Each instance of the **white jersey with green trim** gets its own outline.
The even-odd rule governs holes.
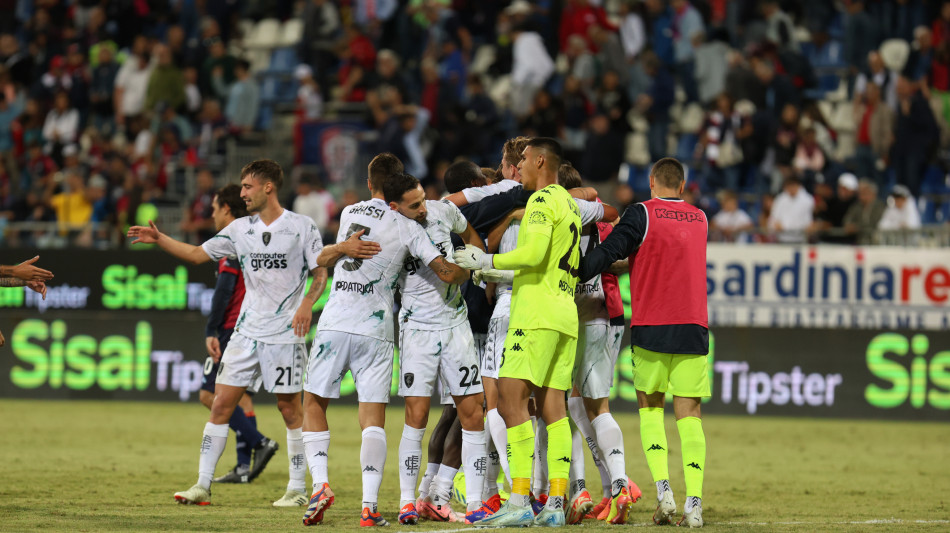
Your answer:
[[[400,327],[419,330],[440,330],[451,329],[467,320],[467,307],[458,284],[444,283],[428,265],[416,257],[410,256],[406,260],[400,282],[402,294],[402,305],[399,315]],[[468,228],[468,222],[457,206],[445,200],[439,201],[426,200],[427,216],[425,232],[449,263],[454,261],[452,257],[453,247],[451,239],[451,233],[460,234]]]
[[[318,330],[332,330],[371,337],[390,342],[394,341],[393,311],[394,293],[408,256],[416,257],[426,266],[441,254],[420,224],[401,215],[381,199],[375,198],[346,207],[341,216],[337,242],[342,242],[358,231],[366,230],[360,239],[380,243],[381,251],[370,259],[360,260],[343,257],[334,267],[334,275],[329,298],[319,320]]]
[[[304,338],[295,336],[292,325],[293,316],[302,302],[309,272],[317,267],[316,259],[323,247],[320,234],[311,218],[284,209],[279,217],[266,226],[257,215],[243,217],[234,221],[201,246],[215,262],[224,257],[238,257],[247,290],[234,331],[251,339],[271,344],[288,344],[304,342]]]

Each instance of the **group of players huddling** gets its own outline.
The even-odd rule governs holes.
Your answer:
[[[352,374],[359,402],[362,526],[389,525],[376,506],[388,449],[384,427],[393,371],[395,324],[399,322],[399,393],[405,400],[405,424],[399,446],[400,524],[412,525],[422,519],[490,526],[559,526],[589,518],[622,525],[642,492],[626,475],[623,436],[607,405],[623,333],[623,311],[616,273],[630,271],[633,314],[631,336],[642,445],[657,488],[656,524],[674,523],[676,507],[669,481],[663,411],[667,391],[671,393],[681,443],[687,496],[680,525],[702,527],[701,495],[706,453],[699,401],[709,395],[705,271],[706,218],[702,212],[679,199],[686,181],[682,164],[669,158],[658,161],[649,174],[653,199],[632,206],[621,216],[585,187],[554,139],[519,137],[506,142],[497,179],[488,179],[474,162],[455,162],[444,175],[450,195],[441,201],[426,200],[422,187],[393,154],[378,154],[368,166],[368,186],[373,198],[343,209],[336,245],[324,246],[313,220],[282,208],[277,197],[284,178],[280,165],[268,160],[253,161],[242,170],[240,186],[225,186],[213,202],[218,235],[197,247],[164,236],[154,224],[130,228],[133,243],[154,243],[173,256],[195,263],[219,260],[219,280],[207,335],[209,356],[203,402],[212,410],[201,441],[198,483],[174,497],[180,503],[209,505],[211,482],[247,482],[258,475],[279,446],[256,431],[247,393],[263,389],[275,394],[286,425],[290,482],[277,507],[306,506],[304,525],[320,524],[335,500],[328,476],[330,435],[326,412],[348,370]],[[429,441],[428,465],[420,482],[422,444],[432,395],[438,391],[446,408]],[[238,434],[238,466],[221,478],[212,479],[231,426]],[[585,484],[583,447],[586,443],[600,471],[604,496],[596,506]],[[334,279],[308,357],[305,352],[313,305],[326,289],[328,267],[334,267]],[[455,513],[449,505],[458,469],[463,472],[467,513]],[[501,469],[512,489],[504,503],[499,494]],[[308,499],[304,482],[307,466],[314,482]]]

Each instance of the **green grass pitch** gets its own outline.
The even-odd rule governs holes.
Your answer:
[[[196,479],[199,443],[208,412],[198,404],[0,400],[0,531],[70,531],[93,532],[130,531],[301,531],[302,510],[278,510],[270,504],[283,493],[287,479],[284,429],[274,405],[260,405],[257,412],[263,433],[281,442],[281,450],[259,479],[248,485],[214,485],[211,507],[175,505],[172,493],[190,487]],[[704,420],[708,451],[704,493],[704,516],[708,529],[738,531],[950,531],[950,424],[711,416]],[[354,406],[331,405],[330,479],[338,500],[321,525],[311,531],[357,531],[361,492],[359,466],[360,433]],[[636,414],[617,415],[625,434],[628,473],[645,493],[631,515],[634,528],[651,528],[655,491],[642,455]],[[379,506],[395,529],[410,530],[395,523],[398,503],[397,449],[402,426],[402,411],[393,405],[387,423],[389,454]],[[672,485],[681,510],[684,490],[675,422],[667,417]],[[468,529],[464,525],[423,523],[410,529],[423,531]],[[218,468],[218,476],[234,465],[233,436]],[[598,473],[588,458],[588,486],[599,487]],[[616,529],[590,520],[571,530]],[[438,419],[438,407],[430,417],[430,427]]]

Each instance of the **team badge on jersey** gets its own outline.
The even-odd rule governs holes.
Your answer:
[[[262,235],[262,239],[265,246],[267,246],[271,240],[271,233],[269,232],[263,232]]]

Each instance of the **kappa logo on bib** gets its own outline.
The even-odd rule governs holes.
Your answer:
[[[263,232],[262,235],[262,239],[265,246],[267,246],[271,240],[271,233],[269,232]]]

